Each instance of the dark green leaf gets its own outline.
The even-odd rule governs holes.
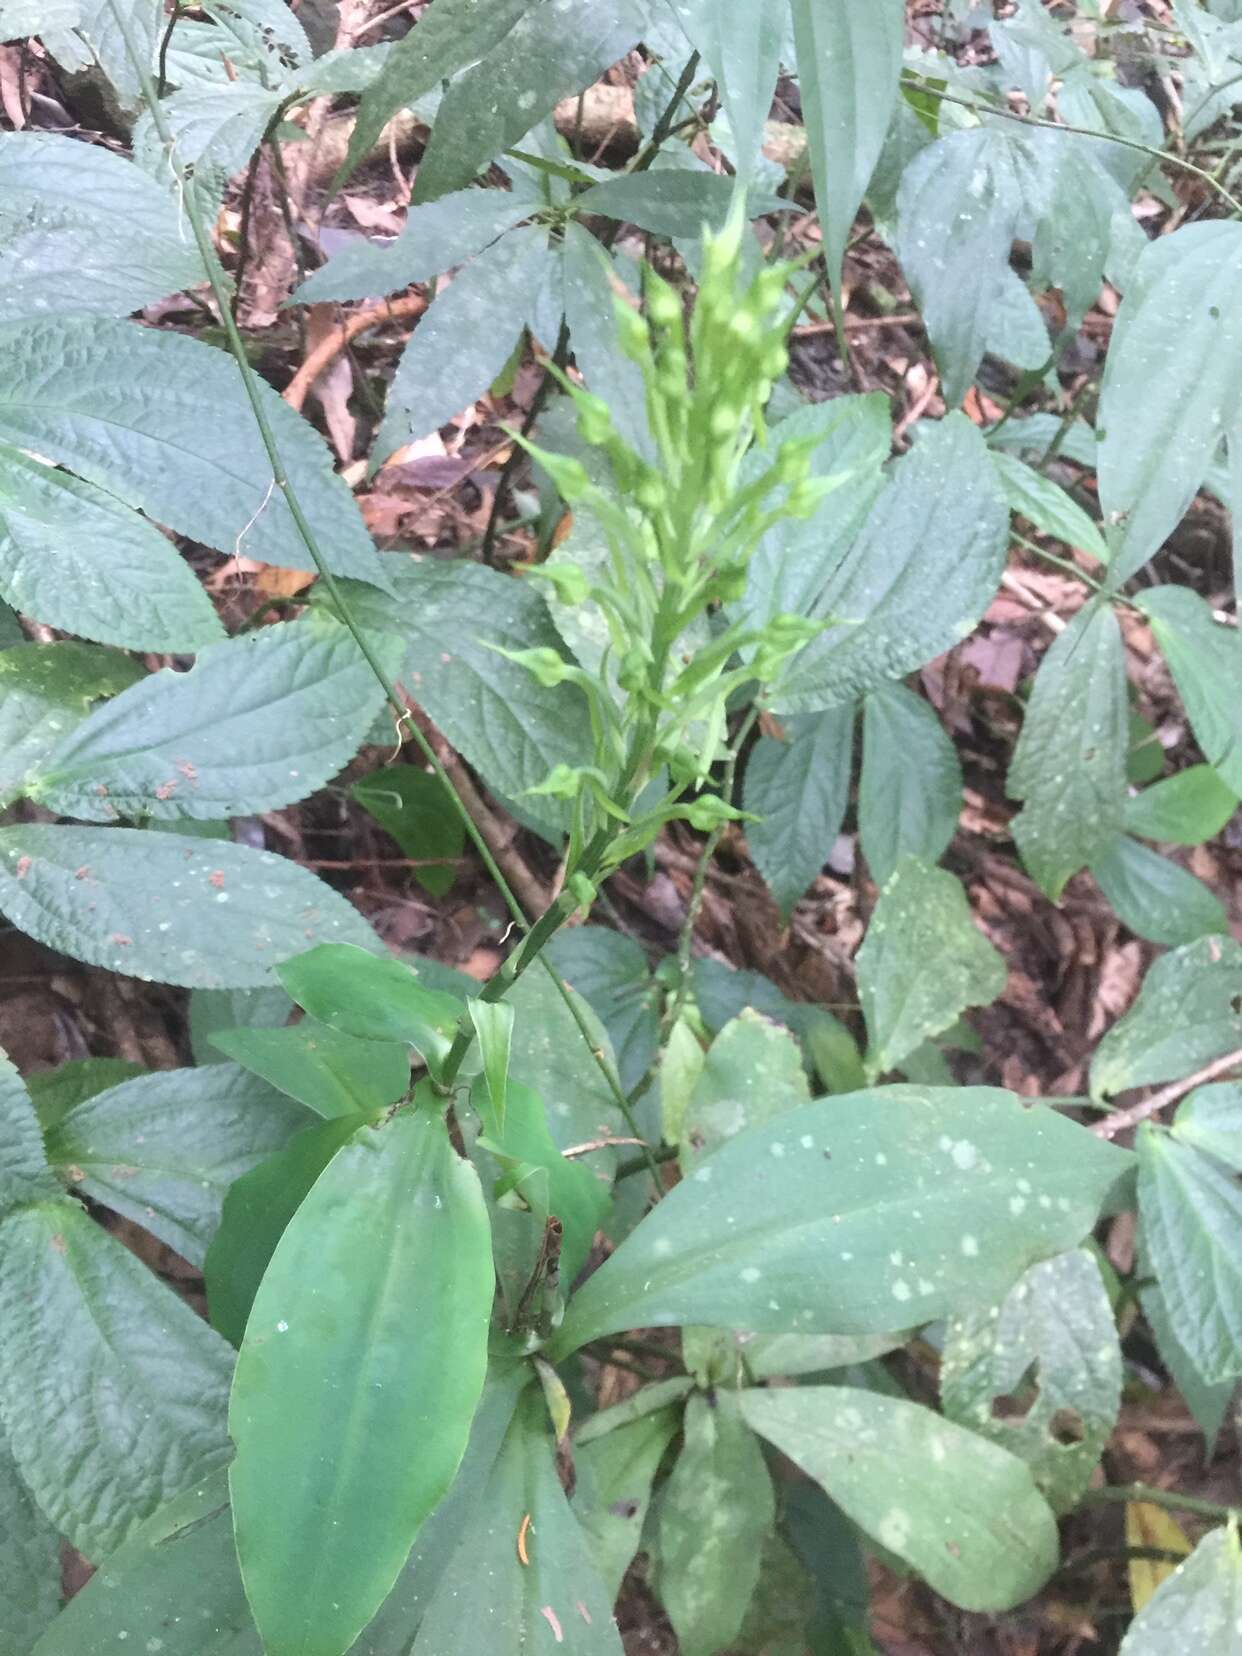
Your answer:
[[[1242,1172],[1242,1083],[1232,1082],[1199,1087],[1179,1105],[1173,1128],[1175,1138],[1206,1152],[1238,1172]]]
[[[1239,798],[1210,765],[1192,766],[1129,797],[1125,805],[1125,829],[1131,834],[1153,841],[1193,846],[1212,838],[1222,830],[1238,809]]]
[[[1132,1623],[1121,1646],[1120,1656],[1162,1656],[1174,1649],[1194,1650],[1196,1656],[1233,1656],[1242,1619],[1242,1553],[1235,1520],[1208,1533],[1188,1559],[1163,1582]]]
[[[441,781],[434,775],[407,763],[372,772],[349,788],[352,797],[394,838],[407,858],[429,864],[412,869],[417,882],[432,895],[443,896],[456,880],[455,862],[461,857],[466,837],[461,817]],[[437,859],[443,859],[445,866],[435,866]]]
[[[651,975],[643,949],[634,939],[600,926],[586,925],[562,930],[553,937],[545,954],[557,972],[588,1002],[607,1029],[616,1057],[622,1089],[630,1091],[646,1072],[657,1052],[660,992]]]
[[[409,1048],[402,1042],[358,1039],[308,1017],[292,1027],[272,1029],[233,1028],[219,1031],[210,1038],[215,1047],[288,1097],[296,1099],[324,1118],[377,1113],[400,1099],[410,1086]]]
[[[21,1206],[59,1197],[60,1189],[49,1167],[34,1106],[17,1070],[4,1053],[0,1051],[0,1217]]]
[[[448,1490],[460,1463],[485,1377],[488,1327],[494,1287],[486,1213],[475,1173],[456,1154],[431,1099],[420,1110],[402,1112],[381,1128],[364,1127],[331,1161],[282,1237],[256,1297],[237,1364],[228,1420],[238,1454],[230,1473],[239,1558],[255,1619],[267,1644],[313,1656],[341,1656],[390,1592],[422,1524]]]
[[[488,1108],[484,1118],[488,1125],[488,1131],[497,1136],[503,1135],[506,1115],[508,1071],[511,1051],[514,1017],[512,1006],[503,1002],[489,1002],[473,996],[466,1004],[477,1042],[483,1067],[483,1079]]]
[[[947,847],[956,830],[962,806],[962,774],[955,748],[931,705],[905,687],[896,683],[875,688],[863,702],[863,755],[858,804],[859,834],[872,877],[881,885],[891,877],[903,856],[910,855],[934,864]]]
[[[29,778],[74,727],[85,719],[93,703],[102,697],[115,695],[145,676],[141,667],[117,651],[71,640],[49,644],[17,643],[0,653],[0,797],[11,797],[25,790]]]
[[[194,1062],[199,1065],[224,1061],[224,1055],[215,1047],[212,1037],[219,1031],[237,1028],[277,1028],[284,1025],[294,1010],[293,1002],[278,984],[259,989],[229,990],[197,989],[190,994],[188,1009],[189,1039]]]
[[[1119,920],[1140,936],[1164,945],[1177,946],[1209,934],[1229,933],[1229,922],[1223,906],[1210,889],[1181,866],[1121,833],[1095,852],[1088,866]]]
[[[566,225],[561,250],[564,319],[569,329],[575,363],[583,375],[587,388],[608,402],[615,427],[636,451],[650,458],[651,446],[641,369],[618,351],[614,275],[623,276],[624,262],[619,272],[599,242],[572,220]]]
[[[616,1599],[622,1580],[640,1545],[656,1472],[680,1423],[678,1411],[664,1407],[617,1426],[585,1443],[576,1440],[573,1454],[577,1481],[573,1508],[585,1535],[610,1604]]]
[[[0,1433],[0,1639],[10,1656],[26,1656],[59,1609],[61,1597],[60,1543],[56,1532],[36,1506]]]
[[[285,963],[278,972],[281,983],[303,1009],[326,1026],[368,1041],[405,1043],[416,1048],[429,1067],[435,1069],[450,1047],[466,1007],[456,997],[427,988],[419,982],[416,969],[390,957],[374,955],[352,945],[322,945]]]
[[[1212,936],[1203,939],[1154,960],[1133,1007],[1105,1034],[1090,1065],[1091,1096],[1098,1100],[1134,1087],[1180,1078],[1242,1046],[1242,947],[1231,939]]]
[[[1242,674],[1242,638],[1236,628],[1218,624],[1205,600],[1188,587],[1162,586],[1145,590],[1137,601],[1150,620],[1154,636],[1167,660],[1201,749],[1231,789],[1242,793],[1242,711],[1236,689]]]
[[[753,859],[786,918],[823,866],[839,833],[849,801],[855,708],[848,705],[825,712],[788,720],[786,742],[762,735],[750,754],[745,774],[743,808],[760,819],[747,826],[747,843]]]
[[[688,1171],[741,1131],[766,1123],[806,1103],[810,1096],[798,1046],[785,1028],[748,1009],[723,1028],[710,1047],[685,1108],[680,1134],[682,1168]]]
[[[1174,1332],[1162,1294],[1144,1257],[1140,1253],[1138,1275],[1150,1284],[1140,1291],[1140,1303],[1161,1359],[1205,1439],[1205,1454],[1210,1458],[1214,1455],[1218,1439],[1237,1390],[1237,1379],[1233,1376],[1222,1382],[1206,1382]]]
[[[546,1105],[547,1125],[552,1138],[561,1151],[590,1142],[603,1135],[627,1132],[610,1089],[593,1054],[599,1052],[607,1064],[613,1065],[611,1045],[603,1024],[580,995],[576,1007],[590,1035],[587,1039],[549,972],[538,968],[525,972],[505,997],[516,1012],[509,1075],[538,1093]],[[606,1149],[577,1159],[596,1173],[611,1173],[616,1161],[616,1151]]]

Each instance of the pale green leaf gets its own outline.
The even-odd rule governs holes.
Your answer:
[[[265,988],[233,990],[196,989],[189,996],[187,1019],[190,1047],[194,1062],[199,1066],[224,1061],[224,1055],[214,1044],[213,1037],[217,1032],[239,1028],[278,1028],[284,1025],[294,1010],[293,1001],[277,983]]]
[[[455,1152],[431,1098],[421,1109],[400,1114],[381,1128],[364,1127],[333,1159],[282,1236],[255,1300],[238,1360],[229,1413],[230,1432],[238,1452],[229,1474],[240,1562],[254,1616],[268,1646],[314,1656],[341,1656],[392,1588],[421,1525],[447,1491],[459,1467],[486,1373],[487,1337],[494,1285],[486,1212],[475,1172]]]
[[[797,1043],[784,1028],[751,1010],[746,1010],[722,1029],[709,1048],[686,1104],[680,1131],[682,1169],[687,1172],[731,1138],[749,1128],[766,1123],[808,1102],[809,1090]]]
[[[615,1600],[624,1576],[639,1547],[651,1498],[653,1481],[666,1450],[681,1423],[677,1411],[666,1406],[619,1425],[585,1442],[574,1441],[575,1485],[574,1511],[582,1527],[610,1604]]]
[[[934,709],[922,698],[898,683],[876,687],[863,704],[863,753],[858,803],[860,841],[873,879],[882,884],[891,877],[903,856],[910,855],[932,864],[937,861],[955,834],[962,805],[962,773],[956,750]]]
[[[88,1559],[103,1558],[164,1501],[188,1488],[229,1458],[224,1411],[231,1355],[226,1344],[128,1250],[91,1220],[79,1204],[63,1197],[21,1209],[4,1219],[0,1255],[0,1316],[6,1331],[6,1357],[0,1369],[0,1413],[22,1475],[46,1515]]]
[[[738,1344],[746,1372],[756,1381],[778,1376],[812,1374],[864,1364],[904,1344],[907,1337],[904,1331],[894,1334],[849,1336],[784,1334],[738,1336]]]
[[[867,1069],[871,1077],[897,1067],[926,1040],[947,1030],[967,1007],[991,1004],[1004,990],[1007,970],[1003,959],[974,923],[964,889],[954,875],[907,856],[882,889],[856,963],[858,989],[869,1036]]]
[[[490,1109],[490,1131],[503,1135],[506,1110],[506,1096],[514,1020],[514,1007],[503,1002],[487,1002],[477,996],[467,1001],[467,1008],[478,1044],[483,1066],[483,1077]]]
[[[0,1639],[10,1656],[26,1656],[59,1609],[61,1598],[60,1544],[56,1531],[36,1506],[0,1432]]]
[[[270,984],[275,966],[321,939],[348,939],[366,948],[379,947],[363,917],[326,884],[287,859],[241,845],[144,830],[23,824],[0,829],[0,909],[13,924],[49,947],[87,963],[135,977],[202,988]]]
[[[1071,547],[1088,553],[1102,563],[1108,563],[1109,550],[1098,527],[1085,511],[1061,486],[1015,456],[993,449],[991,456],[1011,511],[1024,518],[1038,529]]]
[[[884,1333],[1000,1298],[1030,1264],[1078,1244],[1096,1222],[1100,1203],[1132,1158],[1051,1111],[1028,1108],[1007,1092],[979,1088],[933,1089],[899,1086],[817,1100],[730,1140],[663,1199],[575,1296],[553,1348],[561,1354],[610,1331],[648,1326],[702,1324],[772,1333]]]
[[[733,157],[737,176],[745,181],[756,167],[776,85],[787,18],[782,0],[756,0],[752,5],[718,5],[715,0],[670,0],[670,8],[714,79],[727,115],[733,139]],[[684,225],[671,232],[677,236],[685,233]]]
[[[289,1028],[235,1028],[219,1030],[209,1038],[218,1050],[289,1097],[299,1101],[324,1118],[376,1113],[395,1103],[408,1090],[410,1082],[409,1048],[403,1043],[359,1039],[308,1017]]]
[[[551,940],[545,954],[559,975],[587,1001],[608,1030],[623,1090],[629,1092],[647,1071],[656,1054],[659,1029],[660,992],[650,972],[643,948],[634,939],[601,926],[587,925],[561,929]]]
[[[1151,965],[1133,1007],[1104,1036],[1091,1062],[1090,1093],[1097,1101],[1130,1088],[1181,1078],[1242,1046],[1242,947],[1232,939],[1211,936],[1159,957]]]
[[[1148,1286],[1140,1290],[1140,1304],[1160,1357],[1205,1439],[1205,1454],[1209,1459],[1214,1456],[1217,1443],[1237,1390],[1237,1380],[1234,1376],[1224,1381],[1208,1382],[1199,1373],[1193,1361],[1175,1334],[1162,1294],[1141,1248],[1136,1269],[1139,1277],[1147,1281]]]
[[[836,1504],[880,1545],[917,1569],[940,1595],[966,1610],[1006,1611],[1035,1594],[1057,1566],[1058,1544],[1055,1520],[1022,1460],[914,1403],[848,1387],[803,1388],[745,1391],[740,1400],[745,1419],[822,1486]]]
[[[1120,920],[1139,936],[1171,947],[1189,943],[1204,935],[1229,933],[1229,921],[1222,903],[1205,884],[1180,865],[1121,833],[1095,852],[1088,867]]]
[[[640,368],[619,352],[617,341],[616,298],[613,282],[621,276],[600,243],[578,224],[572,221],[566,225],[561,248],[561,283],[564,307],[564,320],[569,329],[575,364],[582,373],[587,389],[607,401],[615,427],[635,451],[650,459],[652,446],[647,424],[645,391]]]
[[[210,219],[219,212],[226,186],[246,166],[282,102],[282,91],[255,81],[240,79],[222,84],[188,85],[170,94],[162,101],[162,112],[175,144],[175,157],[197,199],[200,211]],[[182,198],[184,188],[173,173],[168,155],[149,111],[144,109],[131,135],[134,160],[159,184],[173,192],[180,211],[179,231],[190,247],[194,244]],[[202,281],[201,267],[194,280]]]
[[[587,1039],[549,972],[536,967],[523,973],[505,997],[516,1013],[510,1062],[510,1077],[537,1092],[546,1106],[548,1130],[560,1151],[597,1140],[602,1134],[622,1134],[628,1131],[594,1053],[598,1052],[609,1067],[613,1065],[611,1042],[600,1018],[580,994],[575,1005],[589,1035]],[[616,1151],[608,1148],[574,1159],[595,1172],[610,1174],[616,1163]]]
[[[1152,841],[1194,846],[1216,837],[1238,810],[1239,797],[1208,764],[1191,766],[1171,777],[1157,782],[1126,799],[1124,823],[1127,832]]]
[[[749,755],[744,780],[743,803],[745,810],[760,819],[747,825],[747,843],[751,856],[786,918],[826,862],[841,827],[849,801],[855,708],[849,704],[824,713],[804,715],[787,721],[785,741],[762,735]]]
[[[1034,683],[1007,780],[1008,793],[1026,802],[1012,829],[1024,863],[1043,891],[1055,901],[1068,880],[1114,839],[1123,822],[1129,740],[1124,652],[1119,625],[1111,607],[1088,605],[1074,619],[1046,653]]]
[[[49,1167],[37,1115],[30,1096],[16,1068],[0,1050],[0,1217],[21,1206],[59,1197],[60,1189]]]
[[[1203,755],[1219,772],[1224,782],[1236,792],[1242,792],[1242,706],[1237,691],[1242,672],[1242,638],[1236,628],[1217,623],[1207,602],[1188,586],[1163,586],[1146,589],[1136,601],[1151,621],[1153,635],[1165,656]]]
[[[611,177],[593,185],[573,199],[578,212],[603,215],[653,234],[674,238],[690,236],[705,229],[718,234],[726,223],[735,191],[733,179],[715,173],[670,166]],[[749,216],[788,207],[779,198],[755,195],[748,203]]]
[[[1195,1651],[1195,1656],[1234,1656],[1242,1621],[1242,1553],[1235,1521],[1209,1532],[1191,1555],[1159,1588],[1132,1623],[1122,1643],[1120,1656],[1167,1656],[1171,1650]]]

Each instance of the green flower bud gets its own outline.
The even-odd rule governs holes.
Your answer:
[[[539,579],[548,581],[553,587],[558,602],[573,607],[585,602],[589,589],[586,575],[579,565],[568,562],[551,562],[547,564],[525,568],[523,572],[528,579]]]
[[[788,274],[782,266],[766,268],[756,279],[752,288],[752,298],[756,309],[763,315],[770,314],[780,306],[784,292]]]
[[[517,651],[500,651],[510,660],[523,667],[544,687],[554,687],[564,682],[576,670],[552,647],[540,647]]]
[[[577,412],[577,429],[584,441],[594,447],[604,447],[615,434],[611,413],[606,401],[588,392],[578,392],[573,396]]]
[[[650,648],[645,645],[637,644],[630,647],[623,656],[619,664],[617,677],[619,686],[631,694],[646,688],[648,671],[652,660]]]
[[[652,271],[648,270],[645,283],[648,315],[651,321],[656,327],[664,331],[672,331],[683,326],[684,316],[681,302],[676,292],[670,285]]]
[[[763,375],[773,381],[778,380],[787,371],[789,364],[789,354],[783,343],[774,343],[766,348],[761,364]]]
[[[650,337],[645,321],[626,303],[618,298],[615,302],[615,310],[619,343],[623,354],[631,360],[641,364],[648,359],[650,352]]]
[[[714,408],[711,415],[709,429],[714,438],[725,440],[734,436],[740,427],[742,416],[741,410],[731,404],[721,404]]]
[[[667,490],[661,477],[648,467],[633,489],[634,500],[645,512],[652,513],[660,511],[667,504]]]
[[[705,795],[684,807],[684,818],[698,831],[711,833],[731,821],[741,820],[743,814],[716,796]]]

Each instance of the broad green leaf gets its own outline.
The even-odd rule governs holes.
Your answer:
[[[722,175],[672,166],[637,173],[619,174],[591,186],[573,199],[575,208],[582,213],[603,215],[653,234],[671,238],[685,237],[705,228],[719,234],[727,220],[735,191],[733,180]],[[777,197],[765,196],[752,198],[747,209],[752,217],[763,211],[778,211],[788,206]]]
[[[1138,1135],[1139,1172],[1138,1198],[1147,1258],[1156,1275],[1173,1333],[1205,1381],[1223,1381],[1242,1375],[1242,1263],[1238,1258],[1237,1239],[1242,1221],[1242,1188],[1212,1157],[1166,1133],[1145,1125]]]
[[[503,1136],[505,1122],[507,1086],[514,1020],[513,1007],[503,1002],[487,1002],[478,996],[467,1001],[467,1008],[479,1048],[483,1066],[483,1078],[489,1106],[489,1131]]]
[[[354,170],[372,148],[389,118],[470,64],[484,58],[538,0],[434,0],[415,25],[393,48],[377,79],[364,95],[338,182]]]
[[[737,177],[748,180],[757,163],[777,81],[787,18],[782,0],[757,0],[754,5],[720,6],[713,0],[670,0],[670,7],[715,80],[727,115],[733,139],[733,156]],[[684,235],[684,223],[671,234]]]
[[[966,416],[955,413],[931,428],[908,456],[899,461],[857,538],[805,614],[835,622],[797,655],[774,698],[777,711],[798,712],[840,706],[884,682],[911,673],[969,634],[993,598],[1003,570],[1007,536],[1007,512],[984,441]],[[830,496],[818,517],[832,514],[834,497]]]
[[[454,1151],[431,1099],[420,1110],[401,1113],[381,1128],[364,1127],[331,1161],[281,1238],[255,1300],[237,1365],[228,1417],[237,1455],[230,1472],[239,1558],[255,1620],[268,1646],[312,1656],[341,1656],[388,1595],[421,1525],[454,1481],[485,1379],[488,1328],[494,1285],[486,1212],[475,1173]]]
[[[457,998],[421,985],[416,969],[388,956],[378,956],[352,945],[321,945],[285,963],[277,973],[284,988],[311,1017],[333,1029],[371,1042],[400,1042],[415,1047],[431,1069],[436,1069],[452,1043],[466,1007]]]
[[[127,817],[218,819],[273,810],[309,795],[341,770],[361,745],[386,694],[347,628],[318,613],[293,623],[280,624],[206,647],[188,672],[165,670],[149,676],[88,717],[44,759],[26,791],[50,810],[94,822]],[[399,642],[387,637],[376,641],[381,662],[394,671],[400,664]]]
[[[747,825],[747,843],[751,856],[786,918],[826,862],[841,827],[849,801],[855,708],[849,704],[824,713],[804,715],[788,721],[785,741],[761,735],[748,759],[744,782],[743,806],[760,820]]]
[[[0,1431],[0,1639],[11,1656],[25,1656],[59,1610],[61,1598],[60,1540],[55,1530],[39,1510],[24,1483]]]
[[[1238,417],[1242,362],[1242,226],[1227,219],[1184,226],[1148,246],[1120,308],[1105,368],[1100,407],[1099,488],[1106,523],[1118,525],[1110,576],[1120,584],[1146,563],[1181,520],[1204,479],[1222,435]]]
[[[963,1609],[1004,1612],[1035,1594],[1057,1566],[1058,1544],[1055,1521],[1023,1460],[915,1403],[846,1387],[743,1391],[740,1402],[745,1420],[813,1478],[855,1523],[883,1547],[917,1569],[938,1593]]]
[[[440,104],[425,155],[416,175],[414,201],[420,204],[465,186],[505,149],[513,145],[549,114],[560,100],[591,85],[643,37],[645,18],[635,0],[576,0],[572,7],[560,0],[528,5],[498,45],[450,84]]]
[[[63,464],[169,528],[221,550],[296,569],[315,568],[272,474],[236,365],[229,355],[187,336],[97,317],[70,317],[0,325],[0,356],[5,368],[0,393],[0,440]],[[261,379],[258,388],[288,475],[334,571],[388,589],[386,570],[370,540],[347,485],[335,474],[324,441]]]
[[[174,140],[176,160],[198,200],[200,211],[209,219],[218,214],[228,182],[246,166],[282,101],[282,91],[250,80],[240,79],[220,85],[186,85],[162,100],[162,112]],[[143,110],[132,132],[133,158],[157,183],[177,192],[176,200],[181,206],[182,187],[177,181],[149,110]],[[194,280],[202,281],[201,267]]]
[[[967,1007],[991,1004],[1004,990],[1007,972],[1003,958],[975,925],[963,886],[952,874],[906,857],[882,889],[856,963],[858,989],[870,1039],[866,1067],[872,1077],[897,1067],[926,1040],[948,1029]]]
[[[1181,1078],[1242,1046],[1242,947],[1231,939],[1213,935],[1153,960],[1133,1007],[1103,1036],[1090,1066],[1090,1088],[1093,1099],[1100,1100],[1130,1088]]]
[[[1074,548],[1088,553],[1102,563],[1108,563],[1109,550],[1098,527],[1081,506],[1058,484],[1013,455],[992,449],[991,456],[1011,511],[1021,516],[1040,530]]]
[[[660,1594],[685,1656],[711,1656],[732,1644],[742,1624],[758,1580],[762,1545],[774,1527],[775,1505],[771,1479],[759,1444],[739,1410],[737,1394],[721,1389],[710,1400],[701,1393],[693,1394],[686,1404],[683,1445],[660,1500],[657,1536]]]
[[[545,953],[558,974],[588,1002],[607,1029],[615,1053],[621,1086],[628,1093],[647,1071],[656,1054],[659,1025],[660,992],[650,972],[643,948],[631,938],[602,926],[586,925],[564,929],[554,935]]]
[[[4,1219],[0,1253],[0,1317],[6,1332],[5,1362],[0,1367],[0,1413],[20,1472],[47,1517],[89,1559],[103,1558],[162,1503],[192,1485],[229,1458],[224,1411],[231,1355],[225,1343],[122,1245],[92,1221],[78,1203],[62,1197],[21,1209]]]
[[[834,289],[839,288],[845,247],[883,145],[897,99],[902,60],[905,16],[901,0],[874,0],[862,7],[847,0],[793,0],[792,9],[800,88],[817,203],[820,212],[829,279]]]
[[[218,1224],[225,1195],[232,1182],[285,1144],[308,1121],[304,1109],[235,1065],[212,1065],[204,1068],[156,1072],[121,1082],[74,1107],[47,1134],[48,1160],[73,1191],[86,1195],[146,1228],[192,1263],[201,1266]]]
[[[1205,1439],[1205,1454],[1209,1459],[1214,1456],[1218,1440],[1237,1390],[1237,1377],[1215,1382],[1205,1381],[1175,1334],[1162,1293],[1144,1256],[1140,1251],[1138,1273],[1149,1285],[1140,1291],[1140,1304],[1160,1357]]]
[[[1154,783],[1126,800],[1124,822],[1126,832],[1153,841],[1193,846],[1212,838],[1222,830],[1238,810],[1239,797],[1208,764],[1193,765],[1171,777]]]
[[[1012,827],[1025,865],[1043,891],[1055,901],[1068,880],[1114,839],[1124,820],[1128,734],[1124,649],[1116,616],[1108,605],[1086,607],[1054,642],[1042,662],[1033,687],[1006,784],[1009,794],[1026,802]]]
[[[1116,1422],[1120,1401],[1122,1359],[1112,1309],[1094,1256],[1080,1248],[1032,1266],[998,1306],[950,1319],[942,1355],[940,1379],[942,1408],[950,1418],[1026,1460],[1039,1487],[1057,1513],[1072,1509],[1085,1489]],[[1014,1413],[994,1410],[996,1400],[1014,1397]],[[1033,1402],[1027,1396],[1032,1373],[1038,1390]]]
[[[0,134],[0,192],[7,209],[0,235],[0,317],[6,320],[52,312],[92,312],[105,316],[122,317],[174,291],[202,283],[206,277],[192,242],[181,234],[176,200],[137,166],[105,148],[56,133],[25,131]]]
[[[749,1009],[724,1027],[710,1047],[686,1105],[680,1133],[682,1170],[688,1171],[741,1131],[769,1122],[809,1101],[809,1091],[798,1045],[785,1029]]]
[[[552,260],[545,227],[534,225],[515,231],[478,254],[447,286],[417,325],[389,386],[384,420],[376,438],[373,461],[378,464],[403,445],[428,435],[485,393],[506,366],[521,333],[529,299],[545,279]]]
[[[30,1096],[16,1068],[4,1053],[0,1051],[0,1219],[12,1210],[33,1203],[58,1198],[61,1190],[48,1164],[38,1119]]]
[[[0,828],[0,909],[21,931],[74,958],[138,978],[204,988],[269,984],[276,965],[320,939],[345,938],[365,948],[379,947],[365,920],[327,885],[289,860],[237,844],[196,840],[157,831],[25,824]]]
[[[739,1336],[739,1347],[746,1371],[754,1381],[780,1376],[811,1374],[868,1363],[905,1343],[906,1333],[854,1336],[782,1334]]]
[[[640,1545],[656,1473],[667,1448],[680,1426],[679,1413],[667,1406],[637,1418],[584,1443],[576,1440],[573,1453],[576,1478],[574,1510],[588,1543],[609,1602],[615,1601],[625,1574]]]
[[[414,867],[412,871],[419,884],[434,896],[442,896],[453,886],[457,871],[453,864],[461,857],[466,839],[462,820],[445,787],[436,776],[410,764],[398,764],[370,773],[350,787],[350,795],[394,838],[406,856],[416,862],[427,860],[428,866]],[[444,859],[444,866],[436,866],[435,859]]]
[[[209,1038],[218,1050],[280,1091],[325,1118],[377,1113],[401,1098],[410,1088],[409,1048],[402,1042],[359,1039],[309,1017],[288,1028],[233,1028],[219,1031]]]
[[[1242,640],[1237,629],[1217,624],[1206,601],[1188,587],[1162,586],[1145,590],[1136,601],[1151,621],[1153,634],[1166,658],[1203,755],[1218,770],[1223,781],[1236,792],[1242,792],[1242,716],[1237,689],[1242,673]]]
[[[611,1044],[604,1025],[581,995],[576,1006],[590,1036],[588,1041],[550,973],[536,966],[524,973],[504,997],[516,1012],[509,1075],[539,1094],[546,1107],[548,1130],[561,1151],[593,1141],[603,1135],[614,1135],[628,1131],[594,1053],[602,1054],[605,1064],[613,1065]],[[596,1172],[612,1172],[617,1152],[606,1149],[576,1159]]]
[[[86,718],[93,704],[102,697],[115,696],[144,677],[143,668],[119,652],[94,645],[66,640],[50,644],[18,643],[0,653],[0,798],[8,799],[24,791],[27,780],[71,730]]]
[[[556,1470],[546,1408],[541,1397],[528,1393],[520,1404],[482,1496],[474,1508],[460,1544],[441,1574],[409,1656],[474,1656],[481,1650],[552,1653],[561,1645],[575,1656],[621,1656],[621,1643],[612,1614],[612,1601],[596,1569],[589,1540],[565,1497]]]
[[[293,296],[298,303],[363,299],[373,295],[395,293],[413,283],[429,282],[437,275],[472,258],[533,212],[531,203],[524,195],[497,189],[467,189],[410,209],[400,234],[388,244],[368,241],[348,245],[307,278]]]
[[[1193,1650],[1196,1656],[1230,1656],[1236,1650],[1239,1626],[1242,1622],[1242,1548],[1239,1544],[1236,1523],[1232,1522],[1208,1532],[1185,1563],[1179,1566],[1134,1619],[1122,1643],[1120,1656],[1165,1656],[1170,1650]]]
[[[0,452],[0,593],[13,607],[39,621],[102,643],[143,651],[194,651],[224,636],[210,599],[178,552],[152,524],[101,489],[9,448]]]
[[[214,1045],[213,1036],[222,1031],[237,1028],[278,1028],[283,1026],[294,1011],[293,1001],[277,983],[265,988],[236,990],[196,989],[189,996],[187,1023],[191,1052],[195,1063],[201,1065],[225,1061],[224,1054]]]
[[[0,0],[0,27],[4,41],[16,40],[45,31],[72,30],[81,20],[79,0]]]
[[[1172,1131],[1175,1138],[1215,1157],[1237,1172],[1242,1172],[1242,1083],[1230,1082],[1199,1087],[1182,1102],[1177,1111]]]
[[[53,1070],[33,1072],[25,1081],[44,1133],[51,1131],[68,1112],[101,1092],[148,1072],[142,1064],[118,1058],[90,1058],[70,1061]]]
[[[929,702],[897,683],[876,687],[863,703],[863,753],[858,802],[859,835],[871,874],[876,883],[888,882],[903,856],[910,855],[934,864],[947,847],[956,830],[962,806],[962,772],[954,745]]]
[[[356,1133],[361,1122],[357,1115],[336,1117],[297,1133],[285,1147],[236,1180],[225,1194],[220,1221],[203,1261],[211,1325],[236,1348],[241,1344],[254,1299],[281,1236],[332,1157]]]
[[[1209,934],[1229,933],[1229,921],[1221,902],[1206,885],[1176,863],[1120,833],[1112,841],[1095,852],[1089,863],[1090,870],[1121,922],[1143,938],[1175,947]]]
[[[553,1349],[562,1353],[618,1329],[695,1323],[773,1333],[885,1333],[1000,1298],[1030,1264],[1078,1244],[1095,1223],[1100,1204],[1132,1158],[1051,1111],[1027,1108],[1009,1093],[982,1088],[933,1089],[899,1086],[817,1100],[730,1140],[665,1197],[575,1296]]]
[[[815,1595],[815,1608],[807,1632],[812,1641],[817,1637],[825,1652],[840,1652],[840,1656],[879,1656],[868,1632],[871,1590],[866,1560],[858,1531],[816,1483],[804,1479],[785,1487],[782,1503],[782,1526],[812,1579]]]

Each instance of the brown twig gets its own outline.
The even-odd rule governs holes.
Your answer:
[[[301,411],[310,390],[317,379],[346,348],[359,335],[388,321],[421,315],[427,307],[427,300],[422,295],[408,294],[384,302],[355,313],[325,337],[309,354],[282,394],[285,401],[297,411]]]
[[[866,316],[844,318],[847,331],[865,331],[878,330],[888,327],[922,325],[922,318],[914,312],[899,312],[888,316],[876,317]],[[836,333],[836,323],[832,318],[797,325],[790,336],[796,339],[824,334]]]
[[[1170,1084],[1129,1109],[1118,1111],[1092,1125],[1091,1131],[1101,1138],[1111,1139],[1121,1132],[1140,1123],[1181,1098],[1197,1087],[1211,1082],[1242,1064],[1242,1049],[1238,1049],[1214,1061],[1187,1079]]]

